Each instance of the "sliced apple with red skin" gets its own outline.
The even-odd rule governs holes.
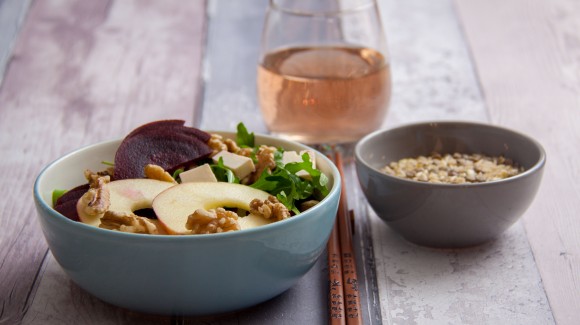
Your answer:
[[[195,182],[193,183],[183,183],[172,187],[159,194],[153,201],[153,209],[158,219],[165,227],[169,234],[186,234],[190,232],[186,228],[187,218],[198,209],[203,209],[207,210],[222,207],[243,209],[249,211],[250,209],[249,204],[253,199],[266,200],[270,194],[266,192],[244,185],[221,182]],[[260,216],[249,214],[247,216],[239,218],[238,221],[242,230],[252,228],[271,223],[271,221]]]
[[[152,208],[153,199],[160,193],[176,184],[152,179],[125,179],[110,182],[104,186],[109,190],[110,200],[108,211],[124,213],[133,212],[142,209]],[[77,211],[81,222],[98,227],[103,214],[95,215],[89,215],[85,212],[80,199],[77,203]]]

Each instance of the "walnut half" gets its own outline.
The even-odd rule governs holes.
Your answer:
[[[241,148],[237,145],[235,141],[231,139],[224,139],[221,135],[215,134],[211,134],[211,137],[208,142],[208,146],[214,150],[210,156],[211,158],[221,151],[226,151],[246,157],[250,157],[253,150],[252,148]]]
[[[80,198],[78,205],[86,215],[93,216],[100,216],[108,210],[110,203],[110,194],[105,185],[110,182],[110,175],[102,176],[97,173],[94,173],[89,170],[85,170],[85,178],[89,181],[90,187],[88,191]]]
[[[161,167],[157,165],[152,164],[148,164],[144,167],[144,171],[146,178],[158,180],[172,183],[177,184],[177,183],[173,177],[166,171]]]
[[[107,211],[101,219],[100,228],[112,230],[117,230],[123,232],[150,234],[158,234],[159,232],[156,225],[147,218],[138,216],[133,213]]]
[[[189,216],[186,225],[187,229],[191,230],[191,234],[206,234],[236,231],[242,229],[238,222],[238,215],[234,212],[225,210],[224,208],[218,208],[209,210],[199,209]]]
[[[273,196],[269,196],[267,200],[262,201],[258,199],[255,199],[250,202],[250,213],[269,219],[272,218],[278,221],[283,220],[290,217],[290,213],[288,209]]]

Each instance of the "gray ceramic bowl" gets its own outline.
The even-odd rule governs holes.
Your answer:
[[[464,122],[434,122],[415,124],[371,133],[359,141],[355,148],[356,168],[361,186],[372,208],[393,230],[412,242],[420,245],[451,248],[478,245],[495,238],[517,221],[531,203],[539,187],[546,158],[544,150],[539,143],[527,136],[507,129],[489,125]],[[420,155],[428,155],[433,152],[446,153],[480,153],[492,156],[502,155],[513,160],[525,168],[525,172],[506,179],[484,183],[455,185],[426,183],[387,175],[379,170],[391,162]]]
[[[129,309],[156,314],[170,314],[195,315],[227,312],[257,304],[273,297],[288,289],[312,267],[324,250],[335,219],[341,185],[338,170],[323,154],[316,153],[317,165],[330,179],[331,193],[320,203],[302,214],[286,220],[260,227],[241,231],[209,235],[179,236],[147,235],[116,232],[98,228],[68,219],[51,208],[51,193],[53,189],[71,188],[84,182],[82,171],[87,168],[94,170],[102,169],[101,161],[112,161],[120,140],[101,143],[80,149],[49,164],[39,175],[34,186],[34,197],[42,230],[52,253],[63,269],[74,282],[93,295],[109,303]],[[300,144],[262,135],[256,135],[256,143],[279,146],[289,150],[303,150],[308,148]]]

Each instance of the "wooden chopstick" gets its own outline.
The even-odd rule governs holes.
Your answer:
[[[339,203],[338,218],[339,229],[341,249],[342,265],[345,303],[347,324],[362,324],[362,319],[360,299],[358,288],[358,279],[356,267],[356,262],[354,254],[351,224],[347,198],[347,188],[343,168],[342,156],[340,151],[335,151],[335,162],[340,172],[343,186]]]
[[[328,296],[329,304],[329,316],[330,324],[335,325],[344,325],[345,323],[344,297],[341,254],[340,247],[340,242],[338,228],[338,223],[336,220],[327,245],[328,255],[329,283],[329,292]]]
[[[328,257],[330,286],[329,297],[330,320],[331,324],[362,324],[362,316],[360,312],[360,299],[358,289],[358,280],[356,268],[356,263],[353,249],[351,225],[347,199],[345,177],[344,177],[342,157],[340,151],[335,150],[334,162],[337,166],[340,173],[343,186],[340,197],[339,205],[335,224],[328,245]]]

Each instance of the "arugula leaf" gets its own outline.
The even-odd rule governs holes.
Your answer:
[[[254,139],[254,133],[249,133],[247,129],[244,124],[240,122],[237,126],[236,142],[238,146],[245,147],[254,147],[255,140]]]
[[[176,180],[178,180],[179,175],[183,172],[184,172],[184,169],[182,168],[178,168],[180,169],[175,170],[173,174],[172,173],[172,177]]]
[[[216,177],[219,182],[238,183],[240,183],[240,181],[235,175],[231,169],[224,165],[223,159],[221,156],[216,164],[214,164],[210,165],[212,171]]]
[[[319,170],[313,167],[313,165],[310,161],[310,157],[306,152],[301,156],[303,161],[301,162],[289,163],[284,167],[294,174],[302,170],[306,171],[311,177],[311,183],[314,188],[320,192],[318,198],[320,199],[328,195],[329,191],[327,187],[329,180],[327,176]]]
[[[276,196],[279,201],[296,214],[300,213],[296,205],[298,201],[304,200],[312,196],[318,199],[325,197],[329,192],[327,187],[328,179],[323,173],[313,167],[308,154],[302,156],[303,162],[288,163],[285,166],[275,154],[277,167],[270,174],[265,170],[257,181],[249,186],[271,193]],[[303,169],[310,174],[311,179],[304,179],[295,174]]]
[[[54,207],[58,199],[64,195],[68,190],[55,189],[52,193],[52,206]]]

